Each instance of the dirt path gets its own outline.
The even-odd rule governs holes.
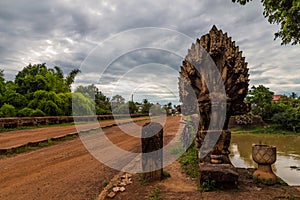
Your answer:
[[[51,127],[41,128],[26,130],[20,130],[0,133],[0,149],[9,149],[21,146],[26,144],[30,142],[38,142],[49,139],[49,138],[62,137],[67,135],[68,134],[72,133],[76,133],[78,129],[83,130],[87,129],[98,128],[100,123],[101,128],[115,124],[115,120],[111,120],[109,121],[103,121],[99,123],[93,123],[77,125],[77,129],[76,129],[75,125],[67,126],[63,126]],[[122,120],[118,120],[119,123],[124,123],[129,121],[128,119],[124,119]],[[146,119],[146,117],[142,118],[132,119],[135,121]]]
[[[211,191],[203,192],[197,185],[197,179],[190,179],[184,174],[178,162],[174,162],[169,166],[163,169],[169,173],[172,176],[161,181],[151,182],[145,185],[137,174],[133,176],[133,183],[127,186],[125,192],[119,193],[113,198],[116,200],[135,200],[150,199],[151,195],[153,199],[180,200],[196,200],[200,199],[207,200],[256,200],[260,199],[267,200],[300,199],[300,191],[295,187],[289,186],[284,184],[278,183],[272,186],[267,186],[253,181],[251,174],[253,173],[254,169],[244,169],[238,168],[239,177],[238,188],[234,189],[214,189]],[[105,200],[110,200],[110,198],[106,196]]]
[[[0,199],[88,199],[93,199],[99,194],[103,187],[103,182],[111,179],[117,172],[101,163],[91,156],[82,144],[80,139],[78,138],[71,141],[64,142],[59,144],[27,153],[17,155],[17,156],[6,158],[0,160]],[[106,129],[106,134],[111,140],[115,144],[126,150],[137,151],[140,149],[140,139],[125,135],[118,126]],[[167,139],[169,140],[175,132],[180,118],[178,117],[170,117],[165,125],[164,130]],[[141,126],[146,121],[135,123]]]

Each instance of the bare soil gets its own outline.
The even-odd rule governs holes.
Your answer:
[[[104,183],[110,180],[118,171],[112,169],[101,163],[88,153],[79,138],[30,152],[16,155],[16,156],[4,158],[0,160],[0,199],[44,199],[95,199],[104,187]],[[115,127],[107,128],[105,132],[112,142],[124,149],[132,151],[138,151],[141,147],[140,139],[125,134],[119,127]],[[173,117],[168,119],[164,127],[166,138],[170,138],[178,126],[179,117]],[[34,132],[39,130],[41,134],[63,131],[74,131],[74,126],[70,127],[63,127],[48,128],[31,130]],[[18,131],[15,137],[12,131],[7,133],[16,138],[20,133],[20,136],[30,130]],[[137,125],[141,126],[148,121],[136,122]],[[39,135],[37,132],[33,135]]]
[[[81,142],[79,138],[34,151],[0,159],[0,199],[27,199],[96,199],[106,183],[114,177],[118,172],[104,165],[90,155]],[[228,190],[221,190],[210,192],[201,192],[197,185],[197,181],[189,178],[182,172],[179,164],[176,162],[163,169],[171,174],[171,177],[162,181],[154,182],[144,185],[139,179],[139,175],[134,175],[133,179],[133,184],[126,186],[126,191],[117,195],[114,199],[148,199],[156,187],[159,191],[159,197],[166,199],[217,199],[221,200],[230,199],[300,199],[300,192],[294,187],[278,184],[274,186],[266,186],[252,181],[249,170],[239,169],[240,176],[238,189]],[[118,126],[106,128],[106,134],[113,143],[127,150],[135,152],[140,151],[141,146],[140,139],[125,134]],[[169,117],[164,127],[164,139],[166,143],[171,139],[178,129],[179,117]],[[142,126],[146,121],[135,123]],[[71,127],[59,127],[66,130]]]
[[[279,183],[275,185],[271,186],[264,185],[253,181],[251,174],[255,169],[238,169],[239,175],[239,179],[238,188],[225,190],[219,189],[214,189],[211,191],[205,192],[197,185],[197,179],[192,179],[186,176],[182,171],[179,163],[175,162],[163,170],[167,171],[172,176],[161,181],[150,182],[145,184],[139,175],[133,175],[133,183],[127,186],[125,192],[119,193],[113,198],[117,200],[139,200],[143,199],[156,200],[194,200],[198,199],[211,200],[236,200],[234,199],[243,200],[260,200],[295,199],[293,200],[300,199],[300,192],[299,188],[286,185],[283,183]],[[156,194],[154,199],[152,194],[155,194],[155,190],[160,192]],[[108,196],[106,200],[110,199]]]

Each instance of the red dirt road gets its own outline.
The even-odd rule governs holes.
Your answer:
[[[52,146],[27,153],[20,154],[13,157],[4,158],[0,160],[0,199],[60,199],[92,199],[96,197],[103,188],[103,182],[112,178],[118,172],[101,163],[90,155],[81,142],[79,138],[65,142]],[[139,138],[135,138],[124,134],[119,127],[107,128],[105,134],[108,135],[112,142],[126,150],[137,151],[141,146]],[[174,135],[178,129],[178,124],[181,117],[169,117],[164,127],[164,134],[168,139]],[[138,125],[143,125],[145,122],[137,122]]]
[[[0,149],[8,149],[21,146],[26,144],[30,142],[38,142],[52,138],[65,136],[68,134],[77,132],[75,125],[70,125],[72,126],[61,126],[41,128],[34,129],[28,130],[20,130],[0,133]],[[99,127],[99,124],[102,128],[111,125],[115,123],[114,119],[109,121],[101,121],[100,123],[95,123],[83,124],[77,125],[77,128],[81,130],[90,129]],[[124,119],[122,120],[118,120],[118,123],[123,123],[129,121],[128,119]],[[135,121],[146,119],[144,116],[143,118],[138,118],[132,120]]]

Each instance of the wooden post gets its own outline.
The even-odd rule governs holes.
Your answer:
[[[163,128],[161,124],[155,122],[145,123],[142,129],[142,161],[143,177],[144,179],[149,181],[156,180],[161,180],[163,176]]]

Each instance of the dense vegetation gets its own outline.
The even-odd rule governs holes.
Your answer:
[[[283,95],[276,101],[273,100],[274,93],[267,88],[262,85],[256,86],[258,87],[253,86],[249,92],[249,94],[246,99],[246,102],[250,103],[252,108],[251,109],[251,114],[260,116],[264,121],[271,124],[275,124],[280,126],[284,129],[296,132],[300,132],[300,100],[294,92],[289,96]]]
[[[14,81],[5,82],[3,70],[1,70],[0,79],[0,117],[13,117],[17,116],[21,117],[26,116],[36,116],[69,115],[71,114],[72,100],[72,95],[70,87],[73,82],[75,77],[80,72],[77,68],[69,73],[65,78],[60,67],[54,67],[54,69],[48,69],[45,63],[33,65],[30,64],[17,74]]]
[[[142,103],[135,103],[131,101],[126,102],[124,98],[120,95],[116,95],[109,99],[94,85],[83,86],[79,86],[71,93],[71,85],[74,81],[75,76],[81,71],[77,69],[72,71],[65,77],[60,67],[47,68],[45,63],[42,64],[30,65],[23,68],[16,76],[14,81],[5,81],[3,70],[0,70],[0,117],[16,117],[39,116],[55,116],[62,115],[66,116],[73,115],[98,114],[121,114],[144,113],[161,114],[165,113],[170,114],[175,111],[172,108],[172,102],[162,107],[158,104],[151,103],[145,98]],[[262,120],[270,124],[275,124],[280,126],[284,129],[296,132],[300,132],[300,99],[294,92],[289,96],[282,95],[277,101],[273,101],[274,92],[262,85],[255,87],[254,85],[249,92],[249,94],[246,98],[246,102],[251,104],[251,112],[244,117],[238,116],[246,121],[251,118],[246,116],[260,116]],[[77,102],[73,106],[79,107],[72,110],[72,101]]]
[[[149,113],[153,104],[146,99],[137,107],[136,103],[131,101],[125,102],[125,99],[119,95],[112,96],[111,100],[104,95],[95,85],[79,86],[71,93],[71,85],[74,81],[75,76],[81,71],[77,69],[73,70],[66,76],[65,76],[60,68],[56,66],[52,69],[47,67],[45,63],[42,64],[28,65],[21,70],[16,76],[14,81],[5,81],[3,70],[0,70],[0,117],[17,117],[40,116],[57,116],[61,115],[66,116],[74,115],[105,114],[111,114],[113,110],[113,114],[124,114],[141,112],[144,113]],[[161,113],[162,107],[154,107],[157,113]],[[73,113],[72,110],[72,99],[74,103],[73,106]]]

